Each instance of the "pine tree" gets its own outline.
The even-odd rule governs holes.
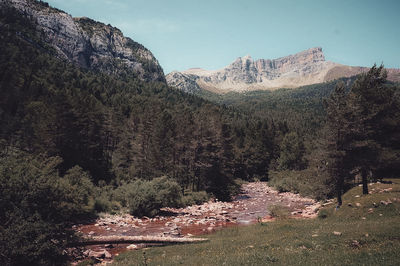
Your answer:
[[[328,151],[326,155],[327,165],[329,175],[336,185],[336,191],[338,206],[342,206],[342,196],[345,177],[347,173],[346,170],[346,150],[348,146],[347,138],[350,125],[348,119],[349,111],[347,107],[347,95],[344,83],[339,83],[329,98],[324,102],[327,113],[326,140],[325,144]]]
[[[352,120],[352,129],[350,133],[352,141],[351,150],[352,157],[361,174],[363,190],[363,194],[368,194],[368,174],[373,172],[377,165],[376,163],[381,149],[380,145],[377,141],[377,133],[383,118],[388,115],[388,103],[390,103],[392,94],[387,86],[385,86],[387,74],[382,65],[377,68],[375,64],[367,73],[361,74],[352,87],[349,96],[349,107],[353,115],[349,118]]]

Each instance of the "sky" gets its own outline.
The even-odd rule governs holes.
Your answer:
[[[326,60],[353,66],[370,66],[383,63],[387,68],[400,68],[400,0],[191,0],[47,0],[50,5],[65,11],[75,17],[85,16],[121,29],[125,36],[129,37],[150,49],[163,68],[166,74],[174,70],[180,71],[195,67],[199,67],[210,70],[220,69],[242,56],[249,55],[254,59],[273,59],[296,53],[312,47],[322,47]]]

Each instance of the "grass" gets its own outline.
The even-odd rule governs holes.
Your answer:
[[[335,211],[334,204],[326,207],[323,212],[322,218],[307,220],[283,219],[273,222],[243,227],[237,227],[220,231],[212,235],[206,236],[211,240],[205,243],[174,246],[158,247],[124,253],[116,257],[114,265],[264,265],[268,264],[279,265],[400,265],[400,181],[394,180],[395,184],[376,184],[370,185],[370,191],[375,192],[383,189],[392,188],[390,192],[375,193],[362,197],[361,187],[355,187],[344,195],[344,203],[341,209]],[[386,205],[379,203],[388,199],[394,203]],[[342,233],[335,236],[334,231]],[[349,202],[353,206],[348,206]]]

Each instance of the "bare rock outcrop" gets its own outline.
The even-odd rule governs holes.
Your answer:
[[[0,4],[14,7],[22,14],[30,18],[37,28],[38,32],[43,32],[43,42],[49,44],[55,49],[58,56],[82,67],[107,73],[108,74],[126,74],[136,76],[141,79],[147,81],[165,81],[165,77],[162,69],[158,62],[149,50],[138,43],[129,38],[124,36],[120,30],[110,25],[106,25],[88,18],[74,18],[70,15],[60,10],[51,7],[47,4],[43,2],[32,0],[0,0]]]
[[[167,81],[170,85],[188,92],[194,92],[198,91],[197,85],[202,89],[220,93],[224,93],[232,91],[240,92],[252,90],[270,90],[280,88],[292,88],[329,81],[343,77],[348,77],[356,75],[369,70],[367,67],[359,67],[345,66],[334,62],[326,61],[321,47],[316,47],[295,54],[275,59],[263,59],[253,60],[249,55],[237,58],[234,62],[220,70],[210,71],[199,68],[194,68],[181,72],[173,72],[167,75]],[[394,81],[400,80],[400,70],[396,69],[388,69],[388,79]],[[187,90],[188,84],[192,87],[197,90]]]
[[[178,88],[183,91],[189,93],[195,93],[201,90],[200,86],[196,83],[197,76],[193,75],[189,75],[174,71],[167,75],[166,78],[168,85],[172,86],[173,87]]]

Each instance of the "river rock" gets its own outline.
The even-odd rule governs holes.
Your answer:
[[[126,247],[128,248],[126,249],[130,250],[134,250],[138,249],[138,246],[134,244],[132,244]]]
[[[109,252],[105,250],[97,251],[89,250],[87,254],[88,254],[88,257],[98,259],[111,259],[112,257],[112,256]]]

